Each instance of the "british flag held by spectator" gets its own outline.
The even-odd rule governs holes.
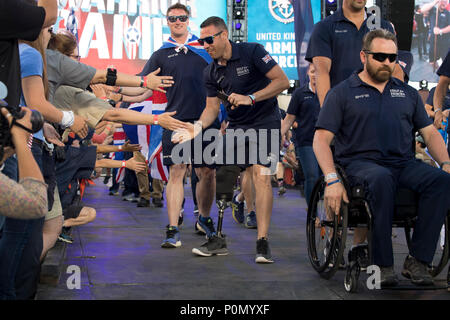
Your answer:
[[[132,144],[140,144],[142,148],[141,152],[148,161],[152,178],[168,181],[168,169],[163,165],[162,150],[162,128],[158,125],[125,125],[124,123],[123,127],[128,138]],[[165,94],[155,91],[154,91],[153,96],[146,100],[140,103],[130,104],[129,109],[148,114],[162,114],[167,106],[167,99]]]
[[[116,145],[122,145],[125,143],[126,137],[125,133],[123,129],[119,127],[120,128],[116,128],[116,130],[113,135],[113,144]],[[118,168],[117,173],[115,179],[116,179],[116,183],[120,183],[123,180],[125,172],[125,168],[121,167],[122,168]],[[111,159],[116,160],[123,160],[124,158],[123,152],[116,152],[112,155]]]

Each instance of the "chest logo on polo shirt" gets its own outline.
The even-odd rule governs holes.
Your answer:
[[[179,55],[179,53],[175,53],[170,55],[166,58],[171,58]]]
[[[244,66],[240,67],[237,67],[236,70],[237,76],[242,76],[250,73],[249,68],[248,66]]]
[[[371,96],[368,94],[364,94],[356,96],[355,97],[356,100],[364,98],[368,98]]]
[[[400,89],[390,89],[391,97],[396,98],[402,98],[406,97],[406,95],[404,91]]]
[[[344,29],[340,30],[335,30],[335,33],[346,33],[349,31],[347,29]]]

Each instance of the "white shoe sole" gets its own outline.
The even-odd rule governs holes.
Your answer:
[[[255,261],[256,263],[267,264],[274,263],[274,260],[270,259],[267,259],[264,257],[259,256],[261,257],[256,257]]]
[[[161,246],[163,248],[176,248],[181,247],[181,241],[177,241],[176,244],[174,244],[167,242],[162,243]]]
[[[200,250],[196,248],[193,248],[192,250],[192,254],[193,253],[200,256],[206,257],[210,257],[214,255],[223,256],[230,254],[228,252],[218,253],[207,253],[203,252]]]

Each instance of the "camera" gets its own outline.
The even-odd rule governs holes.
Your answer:
[[[8,120],[0,112],[0,160],[3,159],[5,147],[10,147],[14,148],[10,131]],[[0,108],[5,107],[14,119],[20,119],[24,117],[25,113],[19,106],[11,106],[6,103],[3,99],[7,96],[7,89],[5,85],[0,81]],[[31,129],[34,134],[43,128],[44,119],[40,112],[33,110],[32,112],[30,121],[32,125]]]

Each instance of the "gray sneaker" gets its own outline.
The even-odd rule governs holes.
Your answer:
[[[266,238],[262,238],[256,241],[256,255],[255,262],[258,263],[273,263],[274,261],[271,256],[271,252],[268,241]]]
[[[200,248],[193,248],[192,251],[194,254],[205,257],[209,257],[213,255],[228,255],[228,251],[225,239],[223,238],[219,238],[218,236],[214,235],[209,238],[207,242],[201,245]]]
[[[402,275],[407,278],[410,279],[413,284],[423,286],[429,286],[434,285],[433,279],[428,271],[427,264],[420,261],[409,255],[408,255],[405,260],[403,268]]]
[[[381,288],[387,288],[396,286],[399,284],[399,280],[397,276],[394,272],[394,270],[392,266],[390,267],[380,267],[381,275],[380,280],[380,284]]]

